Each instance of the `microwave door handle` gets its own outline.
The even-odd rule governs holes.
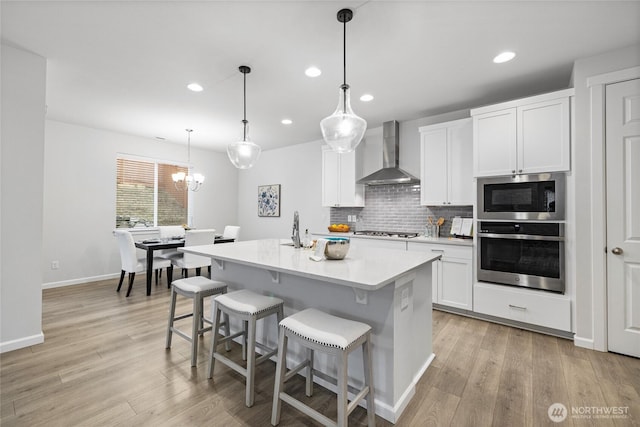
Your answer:
[[[477,233],[477,237],[497,238],[502,239],[525,240],[548,241],[565,241],[564,237],[554,236],[529,235],[523,234],[509,234],[487,233]]]

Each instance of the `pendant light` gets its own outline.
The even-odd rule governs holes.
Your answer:
[[[244,116],[242,121],[243,125],[243,138],[239,141],[231,143],[227,146],[227,153],[231,162],[236,168],[243,169],[248,169],[255,165],[261,153],[261,147],[250,140],[248,136],[248,132],[247,128],[248,122],[246,119],[246,74],[251,73],[251,68],[243,65],[239,67],[239,71],[244,75],[244,99],[243,103],[244,107]]]
[[[337,18],[339,22],[343,23],[343,83],[340,87],[339,94],[339,100],[337,108],[333,114],[323,119],[320,123],[322,134],[325,141],[334,151],[340,153],[353,151],[362,139],[366,130],[367,124],[365,120],[354,113],[350,104],[350,88],[346,81],[346,23],[352,20],[353,12],[349,9],[341,9],[337,14]]]
[[[179,190],[185,190],[198,191],[200,187],[204,182],[205,178],[202,174],[196,173],[192,175],[181,172],[176,173],[172,174],[172,179],[174,183],[175,188]],[[190,135],[193,130],[191,129],[185,129],[188,134],[188,164],[191,165],[190,158]]]

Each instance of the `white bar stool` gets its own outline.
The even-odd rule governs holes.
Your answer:
[[[243,321],[243,330],[233,335],[228,335],[221,339],[215,333],[212,339],[208,372],[207,378],[212,378],[216,359],[238,372],[246,378],[246,390],[245,403],[248,408],[254,405],[254,387],[255,367],[276,354],[277,350],[256,342],[256,322],[273,314],[277,315],[277,322],[281,321],[284,316],[283,306],[284,302],[279,298],[261,295],[248,290],[239,290],[214,297],[214,329],[219,328],[221,312],[226,316],[232,315]],[[217,351],[218,344],[225,343],[238,336],[242,336],[243,349],[243,360],[247,360],[246,369]],[[262,349],[266,352],[256,359],[255,350],[256,346]]]
[[[348,416],[365,397],[367,404],[368,426],[375,427],[375,414],[374,391],[371,361],[371,327],[366,324],[338,317],[310,308],[301,311],[286,318],[279,323],[279,348],[274,389],[271,424],[277,426],[280,420],[281,401],[285,402],[324,425],[344,427],[348,426]],[[304,368],[308,366],[306,378],[306,396],[311,397],[313,393],[313,374],[337,386],[337,423],[283,391],[284,382]],[[347,367],[348,355],[362,345],[364,368],[364,387],[360,391],[348,385],[348,372]],[[337,380],[313,368],[314,351],[318,350],[337,357]],[[308,358],[287,373],[286,363],[287,343],[289,338],[293,338],[307,349]],[[349,403],[347,391],[352,392],[356,397]]]
[[[198,337],[213,328],[210,326],[204,328],[204,323],[212,324],[211,320],[204,317],[203,310],[203,306],[204,298],[219,294],[223,294],[227,292],[227,286],[225,282],[214,281],[201,276],[176,280],[172,282],[170,308],[166,339],[166,349],[171,347],[172,334],[174,333],[192,343],[191,356],[191,367],[196,366],[197,359]],[[175,314],[177,294],[179,294],[187,298],[193,299],[193,312],[177,316]],[[183,319],[188,317],[193,317],[192,332],[191,336],[188,335],[174,327],[174,321]],[[224,323],[226,335],[229,335],[228,322]],[[214,330],[216,336],[219,329],[219,325]]]

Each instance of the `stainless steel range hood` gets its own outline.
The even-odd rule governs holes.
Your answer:
[[[402,184],[419,184],[420,180],[407,172],[399,168],[399,124],[396,120],[383,123],[383,168],[357,181],[358,184],[373,185]]]

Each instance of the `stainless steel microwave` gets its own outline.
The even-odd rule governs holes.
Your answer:
[[[478,219],[515,220],[546,220],[561,221],[565,219],[565,175],[561,173],[542,173],[544,174],[521,175],[501,177],[479,178],[477,184]]]

